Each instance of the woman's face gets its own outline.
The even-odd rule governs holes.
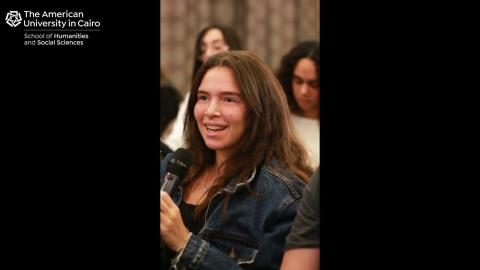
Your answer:
[[[229,47],[226,43],[223,36],[222,32],[218,29],[213,28],[207,31],[203,37],[200,46],[200,59],[203,63],[210,57],[220,52],[228,51]]]
[[[241,98],[239,89],[232,71],[226,67],[214,67],[206,72],[198,89],[196,104],[194,108],[194,113],[198,128],[208,148],[215,150],[218,155],[220,153],[228,155],[242,137],[245,132],[247,124],[247,110],[245,102]]]
[[[301,58],[297,63],[295,67],[293,72],[292,87],[294,96],[297,103],[301,110],[302,116],[310,118],[318,118],[319,116],[320,97],[319,92],[319,83],[317,74],[315,64],[311,59],[307,58]]]

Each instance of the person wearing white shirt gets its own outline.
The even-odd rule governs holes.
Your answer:
[[[282,58],[280,67],[277,72],[277,77],[282,85],[288,100],[291,114],[291,118],[297,135],[303,142],[309,154],[309,164],[314,168],[318,166],[320,162],[320,98],[319,75],[319,57],[320,46],[318,41],[302,41],[294,47]]]

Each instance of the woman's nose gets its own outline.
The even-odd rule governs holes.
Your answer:
[[[305,96],[306,94],[307,96],[308,91],[308,87],[307,83],[303,83],[300,88],[300,93]]]
[[[211,116],[218,115],[218,106],[216,101],[214,100],[212,100],[209,104],[205,112],[206,117],[207,116]]]
[[[203,62],[205,62],[209,58],[219,52],[216,49],[212,47],[208,47],[205,51],[203,55]]]

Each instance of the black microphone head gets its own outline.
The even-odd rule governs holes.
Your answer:
[[[186,149],[182,148],[178,148],[172,155],[172,159],[168,162],[167,166],[166,171],[176,175],[181,179],[185,176],[191,163],[192,163],[193,157],[190,151]]]

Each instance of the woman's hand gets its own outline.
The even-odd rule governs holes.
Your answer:
[[[172,250],[178,252],[183,248],[187,239],[189,233],[183,222],[179,208],[175,204],[167,193],[161,190],[160,199],[160,230],[161,240]]]

